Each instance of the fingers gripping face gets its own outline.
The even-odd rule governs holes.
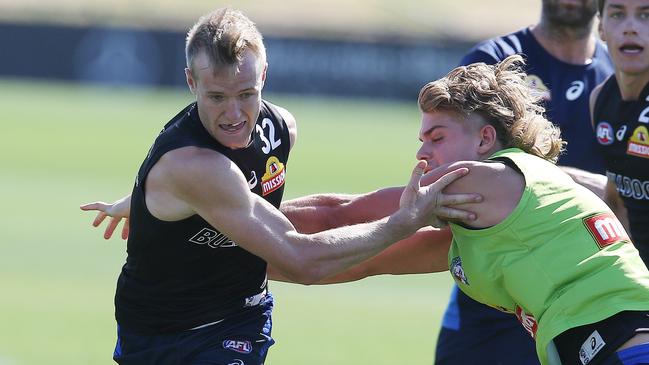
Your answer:
[[[480,202],[483,198],[478,194],[472,193],[450,194],[443,193],[443,189],[461,177],[469,173],[469,168],[461,168],[448,172],[435,182],[425,188],[429,191],[425,192],[434,196],[433,213],[440,224],[445,225],[447,220],[470,221],[476,219],[476,215],[472,212],[460,209],[456,207],[457,205]]]
[[[421,226],[431,225],[437,227],[445,226],[447,220],[459,220],[470,221],[476,218],[474,213],[459,209],[455,206],[462,204],[480,202],[481,196],[477,194],[447,194],[443,193],[443,189],[456,180],[470,172],[467,168],[461,168],[448,172],[435,182],[430,185],[422,187],[420,183],[424,171],[426,167],[426,161],[420,161],[415,167],[412,173],[411,178],[402,195],[400,201],[400,208],[408,210],[411,219]]]

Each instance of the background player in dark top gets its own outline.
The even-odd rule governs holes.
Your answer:
[[[573,1],[543,0],[540,23],[511,34],[488,40],[477,45],[461,60],[462,66],[477,62],[495,64],[514,54],[522,54],[526,61],[527,82],[542,95],[546,109],[546,115],[549,120],[560,126],[562,137],[567,143],[566,153],[560,156],[559,163],[576,180],[602,195],[605,178],[601,175],[604,171],[602,159],[597,152],[597,144],[591,134],[588,107],[588,96],[591,90],[614,71],[604,45],[594,35],[594,24],[596,9],[596,0]],[[451,364],[534,364],[538,363],[532,339],[521,327],[516,318],[474,301],[454,286],[449,303],[444,315],[436,349],[435,363],[440,365]]]
[[[119,277],[115,301],[119,336],[113,359],[124,364],[244,363],[250,365],[263,363],[270,345],[272,300],[266,289],[266,263],[271,264],[277,274],[299,283],[312,283],[370,257],[399,239],[409,236],[422,226],[441,224],[440,218],[469,219],[475,215],[446,206],[476,200],[476,194],[447,196],[440,191],[450,182],[467,173],[466,168],[454,171],[427,187],[420,188],[419,182],[426,163],[418,163],[402,197],[400,210],[380,221],[341,228],[310,235],[300,234],[277,208],[281,202],[288,153],[296,138],[295,120],[288,112],[261,99],[267,66],[262,38],[253,23],[240,12],[229,9],[220,9],[201,18],[188,34],[186,48],[186,80],[197,101],[186,107],[167,124],[154,143],[140,169],[131,195],[113,204],[96,203],[83,206],[83,210],[100,210],[96,224],[108,214],[114,214],[112,230],[121,216],[131,218],[126,262]]]
[[[615,75],[592,91],[591,100],[592,114],[597,140],[606,162],[606,172],[609,179],[607,189],[609,205],[624,206],[631,236],[645,264],[649,264],[649,50],[649,0],[626,0],[604,1],[598,1],[601,20],[600,29],[601,38],[607,42],[615,67]]]

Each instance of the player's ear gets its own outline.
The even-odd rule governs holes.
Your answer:
[[[193,76],[192,72],[190,68],[185,68],[185,72],[186,80],[188,86],[192,94],[196,95],[196,81]]]
[[[478,148],[478,152],[481,154],[485,154],[489,152],[493,148],[497,141],[497,133],[495,128],[490,124],[486,124],[480,128],[479,134],[480,140]]]
[[[602,25],[602,18],[601,14],[598,14],[598,31],[600,38],[603,42],[606,42],[605,36]]]

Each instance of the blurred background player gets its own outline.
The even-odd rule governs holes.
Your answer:
[[[591,131],[588,110],[588,97],[591,90],[614,71],[605,46],[596,38],[594,30],[597,7],[596,0],[565,1],[561,0],[543,0],[540,22],[517,32],[483,42],[475,46],[461,61],[462,66],[480,61],[489,64],[498,62],[513,54],[522,54],[526,61],[527,82],[542,95],[545,105],[547,118],[560,127],[562,136],[567,143],[566,152],[559,157],[559,164],[576,180],[602,196],[605,182],[603,164]],[[454,287],[442,323],[436,348],[435,363],[439,365],[464,364],[509,364],[514,365],[538,363],[531,338],[522,329],[516,318],[474,301]]]
[[[610,205],[616,207],[623,206],[631,236],[645,263],[649,265],[649,70],[649,0],[619,0],[611,1],[599,0],[598,4],[601,19],[600,34],[607,44],[615,67],[615,74],[592,92],[591,98],[592,116],[598,144],[605,159],[608,179],[607,196]]]

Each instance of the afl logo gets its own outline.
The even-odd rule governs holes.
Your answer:
[[[614,132],[612,126],[607,122],[601,122],[597,124],[596,133],[598,142],[602,145],[611,145],[614,141]]]

